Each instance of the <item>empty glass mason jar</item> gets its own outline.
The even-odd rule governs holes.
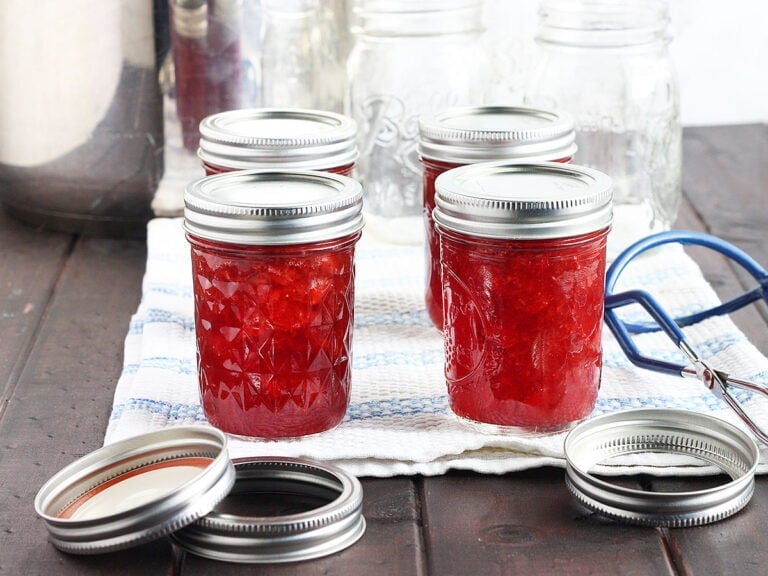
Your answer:
[[[349,47],[346,0],[260,0],[261,16],[261,50],[262,106],[313,108],[338,112],[343,110],[346,86],[345,65]]]
[[[526,99],[537,106],[558,107],[570,112],[575,118],[579,163],[596,168],[610,175],[614,181],[614,224],[609,240],[609,257],[631,242],[650,233],[670,228],[676,219],[681,201],[681,130],[677,81],[668,50],[668,7],[665,0],[541,0],[536,41],[540,47],[539,59],[532,76]]]
[[[353,29],[355,40],[348,63],[349,84],[346,112],[358,123],[360,155],[355,172],[365,189],[366,229],[380,239],[391,242],[417,244],[423,239],[421,169],[417,153],[418,117],[423,113],[435,112],[448,107],[479,103],[484,92],[484,60],[479,41],[482,31],[482,0],[356,0],[353,6]]]

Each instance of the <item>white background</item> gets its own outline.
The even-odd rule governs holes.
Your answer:
[[[685,125],[706,125],[768,122],[768,0],[669,0],[672,21],[670,50],[679,78],[682,120]],[[535,31],[537,2],[533,0],[486,0],[486,23],[490,36],[517,53],[527,54]],[[525,57],[515,61],[515,74],[522,82],[527,70]],[[516,38],[517,45],[511,46],[509,38]]]

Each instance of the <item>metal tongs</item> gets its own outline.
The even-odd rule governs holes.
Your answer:
[[[630,361],[638,367],[700,380],[710,391],[727,403],[763,443],[768,444],[768,433],[749,416],[735,394],[734,390],[744,390],[761,395],[768,400],[768,389],[755,383],[735,378],[710,366],[691,346],[681,329],[711,317],[730,313],[761,299],[768,301],[768,273],[745,252],[717,237],[692,231],[675,230],[651,235],[631,245],[612,263],[606,275],[605,321]],[[619,275],[635,257],[648,250],[669,243],[702,246],[717,251],[737,263],[757,281],[758,287],[719,305],[688,315],[673,319],[647,291],[637,289],[613,294]],[[635,344],[631,334],[663,330],[690,361],[691,367],[643,356]],[[650,315],[656,323],[637,324],[622,321],[614,310],[631,304],[640,304]]]

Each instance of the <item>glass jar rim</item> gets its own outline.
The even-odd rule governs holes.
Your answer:
[[[669,9],[666,0],[645,0],[641,2],[631,2],[611,0],[543,0],[539,7],[536,41],[540,43],[577,47],[604,48],[627,47],[659,42],[667,43],[670,38],[668,31],[670,22]]]

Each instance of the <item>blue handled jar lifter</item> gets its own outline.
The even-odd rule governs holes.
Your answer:
[[[768,389],[755,383],[731,377],[727,373],[713,368],[699,356],[687,340],[681,329],[711,317],[730,313],[761,299],[768,301],[768,274],[762,266],[740,249],[717,237],[693,231],[674,230],[648,236],[633,244],[620,254],[607,271],[606,280],[604,319],[630,361],[638,367],[700,380],[709,390],[728,404],[763,443],[768,444],[768,434],[747,413],[735,394],[734,390],[746,390],[760,395],[768,399]],[[620,274],[635,257],[653,248],[670,243],[702,246],[716,251],[737,263],[758,281],[757,287],[739,296],[711,308],[678,318],[672,318],[647,291],[636,289],[614,294],[614,290]],[[633,341],[632,334],[655,331],[663,330],[690,361],[691,367],[644,356]],[[640,304],[650,315],[656,323],[637,324],[622,321],[616,313],[617,309],[631,304]]]

